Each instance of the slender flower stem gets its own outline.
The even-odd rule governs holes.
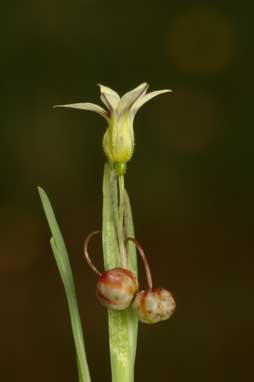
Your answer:
[[[118,175],[118,180],[119,200],[119,215],[117,227],[118,233],[119,251],[120,249],[121,263],[122,267],[127,268],[127,258],[125,249],[124,238],[124,220],[125,192],[124,179],[124,175],[120,175],[119,177]]]
[[[104,172],[103,187],[103,215],[102,238],[104,261],[105,268],[106,270],[121,266],[121,258],[119,244],[124,245],[123,235],[124,237],[134,236],[134,231],[130,206],[127,194],[124,190],[123,178],[119,181],[121,192],[125,192],[124,196],[117,192],[117,177],[110,163],[106,163]],[[109,341],[111,364],[112,382],[134,382],[134,369],[136,348],[137,336],[137,318],[131,307],[122,311],[116,311],[108,309]],[[129,263],[131,270],[136,274],[137,272],[135,247],[132,243],[128,243]],[[119,209],[120,205],[120,216],[125,216],[125,235],[123,233],[123,223],[119,224]],[[122,199],[119,204],[118,199]],[[126,256],[124,247],[124,256]]]

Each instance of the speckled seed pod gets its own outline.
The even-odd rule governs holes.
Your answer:
[[[96,290],[96,294],[99,300],[103,306],[116,310],[123,310],[127,308],[131,303],[137,291],[138,287],[138,283],[136,278],[134,274],[130,271],[126,269],[122,268],[115,268],[102,273],[97,283]]]
[[[169,319],[174,312],[176,306],[175,301],[172,295],[168,290],[161,288],[152,288],[154,289],[149,289],[138,292],[134,300],[133,304],[133,308],[136,312],[140,321],[146,323],[150,324]]]

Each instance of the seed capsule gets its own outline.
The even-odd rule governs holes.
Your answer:
[[[148,290],[143,290],[137,293],[133,302],[133,308],[141,322],[148,323],[152,324],[161,321],[166,320],[171,317],[174,312],[176,305],[175,301],[171,293],[167,290],[163,288],[153,288],[152,277],[149,264],[142,248],[138,241],[132,238],[128,238],[127,241],[129,240],[134,243],[143,261],[145,269],[148,287]]]
[[[131,303],[138,289],[138,282],[135,275],[127,269],[123,268],[114,268],[109,270],[102,273],[95,267],[90,258],[88,251],[88,244],[92,236],[93,236],[101,232],[99,231],[94,231],[88,235],[85,241],[84,246],[84,252],[85,258],[87,262],[90,267],[99,277],[96,288],[96,294],[98,298],[102,305],[108,308],[116,310],[123,310],[127,308]]]
[[[96,290],[96,294],[99,300],[103,306],[116,310],[122,310],[127,308],[131,303],[137,291],[138,287],[138,283],[136,278],[134,274],[130,271],[126,269],[122,268],[115,268],[108,271],[102,273],[97,283]]]
[[[155,288],[153,289],[143,290],[137,293],[132,306],[138,316],[139,320],[142,322],[150,324],[169,319],[174,312],[176,306],[175,301],[172,295],[168,290],[161,288]]]

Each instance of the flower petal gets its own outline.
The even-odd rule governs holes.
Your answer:
[[[122,96],[118,107],[119,114],[121,114],[123,113],[132,106],[134,102],[138,100],[141,96],[145,95],[146,92],[149,86],[148,83],[146,83],[144,82],[132,90],[128,92]]]
[[[153,91],[145,95],[137,100],[132,106],[131,111],[133,114],[134,117],[137,112],[142,106],[153,98],[161,94],[169,92],[172,92],[172,90],[168,89],[163,90]]]
[[[107,120],[109,119],[109,115],[108,115],[107,111],[100,106],[92,103],[75,103],[75,104],[57,105],[52,108],[70,108],[82,110],[93,111],[97,113],[103,117]]]
[[[99,84],[98,84],[100,88],[101,96],[100,95],[101,100],[107,108],[107,109],[111,111],[116,109],[120,100],[120,97],[117,92],[116,92],[112,89],[106,86]]]

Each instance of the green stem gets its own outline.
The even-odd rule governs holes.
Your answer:
[[[119,177],[118,175],[118,180],[119,200],[119,215],[117,227],[118,234],[119,250],[120,250],[121,262],[122,267],[127,268],[127,260],[124,241],[124,231],[123,233],[124,225],[124,204],[125,196],[124,179],[124,175],[120,175]]]
[[[136,350],[137,346],[138,326],[138,319],[133,309],[129,308],[128,311],[128,315],[129,315],[128,319],[129,335],[131,346],[132,357],[133,367],[135,366]],[[129,237],[135,237],[133,219],[130,202],[127,192],[125,190],[125,196],[124,219],[124,238],[126,239]],[[128,263],[128,267],[138,278],[137,258],[136,247],[133,243],[129,241],[126,246]]]
[[[126,235],[133,235],[133,228],[131,216],[130,205],[124,190],[124,185],[123,178],[119,178],[119,204],[118,206],[117,177],[110,163],[105,164],[103,183],[103,217],[102,234],[104,262],[105,268],[108,269],[121,266],[122,261],[120,249],[120,243],[124,243],[123,224],[124,216],[128,217],[125,221],[125,227]],[[118,311],[108,310],[109,343],[111,363],[112,382],[134,382],[134,368],[136,347],[137,329],[137,319],[130,307],[123,311]],[[132,270],[136,273],[136,256],[134,248],[128,245],[129,252],[132,258],[131,263]]]

